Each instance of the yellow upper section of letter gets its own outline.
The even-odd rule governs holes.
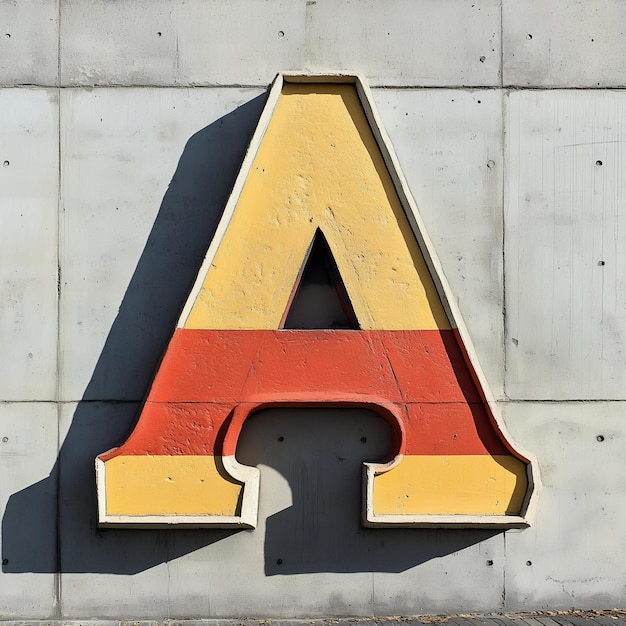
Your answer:
[[[316,229],[324,233],[336,262],[361,329],[401,330],[449,328],[449,323],[353,84],[288,84],[284,87],[246,179],[232,216],[184,325],[192,329],[278,329]]]

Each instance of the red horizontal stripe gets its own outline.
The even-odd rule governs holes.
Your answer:
[[[481,402],[480,397],[452,330],[402,331],[274,331],[198,330],[178,329],[171,342],[151,390],[149,400],[157,402],[241,402],[258,394],[326,391],[380,395],[391,401],[426,402]]]
[[[379,410],[387,418],[396,415],[405,436],[394,436],[396,450],[391,454],[506,454],[510,451],[501,439],[452,330],[374,331],[255,331],[178,329],[171,341],[135,430],[122,448],[111,454],[229,454],[248,411],[264,406],[341,404],[369,408],[387,406],[392,411]],[[222,450],[222,441],[228,428],[227,418],[234,408],[242,405],[233,427],[237,432],[228,434],[228,451]]]

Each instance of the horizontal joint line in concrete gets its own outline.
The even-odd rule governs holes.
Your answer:
[[[29,88],[58,89],[87,89],[91,90],[96,89],[118,88],[119,89],[180,89],[199,88],[222,89],[257,89],[264,90],[268,88],[269,84],[221,84],[187,83],[165,84],[127,84],[117,83],[95,84],[66,84],[62,85],[39,83],[26,83],[22,84],[14,83],[9,84],[0,84],[0,89],[9,89],[14,88],[18,89]]]
[[[41,83],[11,83],[9,84],[0,84],[0,89],[57,89],[61,90],[72,89],[108,89],[112,88],[121,89],[188,89],[192,88],[203,89],[255,89],[266,90],[270,83],[254,84],[235,83],[229,84],[197,83],[153,84],[128,84],[116,83],[94,84],[66,84],[62,85]],[[557,86],[513,85],[418,85],[370,84],[370,88],[374,90],[401,90],[405,91],[418,90],[490,91],[626,91],[626,85]]]

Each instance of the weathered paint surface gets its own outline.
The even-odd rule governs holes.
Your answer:
[[[220,466],[219,459],[208,455],[197,456],[193,455],[145,455],[119,456],[112,459],[107,463],[107,480],[118,488],[107,491],[107,509],[111,515],[221,515],[236,516],[240,489],[239,484],[232,480]]]
[[[104,524],[191,523],[255,526],[258,494],[242,473],[235,456],[239,433],[248,415],[263,407],[299,405],[369,407],[389,421],[393,436],[385,463],[367,463],[364,522],[407,525],[528,524],[525,515],[533,488],[529,461],[514,450],[501,433],[458,333],[446,312],[374,134],[354,82],[326,83],[284,83],[276,102],[266,107],[272,116],[242,182],[234,191],[232,215],[226,212],[222,238],[209,253],[154,382],[135,430],[125,444],[98,458],[100,521]],[[360,330],[280,330],[313,240],[319,231],[326,237]]]
[[[187,319],[183,321],[184,328],[278,329],[309,246],[318,228],[324,233],[336,262],[345,287],[362,329],[422,329],[445,328],[449,326],[438,297],[354,87],[349,85],[326,85],[286,84],[244,186],[235,211]]]
[[[527,488],[525,463],[511,455],[469,455],[406,455],[398,466],[376,478],[373,507],[377,515],[393,514],[450,515],[516,515],[520,512]]]

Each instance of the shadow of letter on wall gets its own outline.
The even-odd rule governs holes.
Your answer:
[[[260,95],[191,136],[187,143],[84,394],[75,411],[56,463],[46,478],[10,496],[2,522],[2,569],[6,573],[41,572],[134,574],[219,541],[241,531],[209,529],[186,530],[98,529],[94,464],[95,456],[122,443],[132,430],[139,409],[217,227],[264,103]],[[305,411],[299,417],[284,411],[250,420],[248,434],[238,450],[243,462],[268,467],[291,486],[291,504],[270,512],[262,507],[271,504],[271,484],[261,482],[262,513],[253,543],[263,551],[265,576],[315,572],[403,571],[434,558],[459,551],[493,536],[499,531],[479,530],[367,529],[360,526],[361,469],[363,460],[376,460],[386,452],[386,427],[377,416],[351,414],[345,411],[313,413]]]
[[[2,522],[2,566],[4,572],[88,572],[128,574],[144,570],[219,540],[237,531],[211,530],[97,530],[94,460],[97,455],[122,443],[132,429],[140,403],[108,400],[112,398],[144,398],[218,224],[264,104],[265,95],[253,99],[194,134],[188,141],[161,204],[159,211],[90,380],[77,407],[57,460],[48,477],[14,494],[9,498]]]

